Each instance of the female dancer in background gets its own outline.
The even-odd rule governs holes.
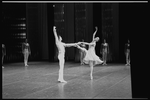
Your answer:
[[[126,65],[130,65],[130,41],[128,39],[128,41],[125,45],[125,51],[126,61]]]
[[[81,65],[85,65],[84,64],[83,60],[85,56],[85,52],[82,50],[80,50],[80,61]],[[83,44],[80,44],[81,47],[86,48],[86,45],[82,43]],[[81,41],[84,42],[84,40]]]
[[[101,51],[104,63],[102,64],[104,65],[108,65],[106,63],[107,59],[107,55],[109,52],[109,47],[108,42],[107,44],[105,39],[104,38],[104,43],[102,43],[101,47]]]
[[[63,76],[64,74],[63,73],[64,69],[65,57],[65,47],[77,46],[76,45],[75,43],[71,43],[67,44],[63,43],[62,40],[61,36],[58,37],[57,35],[56,28],[54,25],[53,30],[55,38],[55,42],[58,49],[58,53],[59,67],[60,65],[58,80],[60,82],[65,82],[66,83],[66,81],[65,81]]]
[[[4,68],[3,63],[4,56],[6,55],[6,49],[4,44],[2,44],[2,68]]]
[[[26,38],[25,43],[22,44],[22,52],[24,56],[24,62],[25,66],[28,66],[28,63],[27,65],[28,61],[28,58],[31,53],[30,46],[28,42],[27,43],[27,39]]]
[[[99,28],[95,27],[96,29],[96,30],[93,35],[93,39],[91,43],[83,42],[78,42],[81,43],[88,45],[89,45],[89,47],[85,56],[84,60],[83,60],[85,64],[89,64],[91,71],[90,76],[92,80],[93,78],[93,66],[95,66],[95,65],[103,63],[103,61],[95,54],[95,50],[96,42],[100,41],[99,40],[99,37],[97,37],[95,38],[96,33],[98,29]],[[79,46],[78,47],[79,49]],[[85,52],[85,49],[84,50]]]

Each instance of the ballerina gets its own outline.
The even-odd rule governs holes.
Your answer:
[[[58,53],[59,67],[60,67],[59,72],[58,81],[61,82],[67,83],[67,81],[65,81],[63,76],[64,74],[63,73],[64,69],[65,57],[65,47],[77,46],[76,45],[76,43],[67,43],[67,44],[62,42],[62,37],[60,36],[58,37],[57,35],[56,28],[54,25],[53,30],[55,38],[55,42],[58,49]]]
[[[98,29],[99,28],[95,27],[96,29],[96,30],[93,34],[93,38],[92,42],[89,43],[85,42],[78,42],[81,43],[88,45],[89,47],[86,53],[84,60],[83,60],[85,64],[89,64],[91,70],[90,75],[91,79],[93,79],[93,67],[98,64],[102,64],[104,62],[95,54],[95,50],[96,42],[100,41],[99,40],[99,37],[95,37],[96,33]],[[85,52],[85,49],[84,50]]]
[[[24,56],[24,62],[25,66],[28,66],[28,63],[27,65],[28,61],[28,58],[31,53],[30,46],[28,42],[27,43],[27,39],[26,38],[25,43],[22,44],[22,52]]]

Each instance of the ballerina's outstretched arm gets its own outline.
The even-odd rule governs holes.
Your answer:
[[[95,36],[97,32],[98,28],[99,27],[95,27],[96,29],[94,33],[93,34],[93,39],[92,42],[95,38]]]
[[[78,42],[80,45],[82,43],[86,45],[90,45],[90,43],[86,42]]]
[[[81,47],[78,45],[76,45],[77,48],[83,51],[87,51],[85,48]]]

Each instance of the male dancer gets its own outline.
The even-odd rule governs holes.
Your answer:
[[[76,45],[76,43],[71,43],[67,44],[62,42],[62,40],[61,36],[58,37],[57,35],[56,28],[54,25],[53,30],[55,38],[55,42],[58,49],[58,53],[59,67],[60,67],[59,72],[58,81],[61,82],[68,83],[64,80],[63,73],[64,69],[65,57],[65,47],[77,46]]]

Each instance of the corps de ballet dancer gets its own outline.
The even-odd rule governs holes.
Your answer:
[[[105,39],[104,38],[104,43],[102,43],[101,47],[101,51],[102,57],[104,62],[103,65],[108,65],[106,64],[107,60],[107,55],[109,52],[109,46]]]
[[[128,41],[125,45],[125,50],[126,62],[127,67],[129,65],[130,67],[130,41],[128,39]]]
[[[30,46],[28,42],[27,43],[27,39],[26,38],[25,43],[22,44],[22,52],[24,56],[24,63],[27,68],[28,65],[28,58],[31,53]]]
[[[104,62],[96,55],[95,50],[96,42],[100,41],[99,40],[99,37],[95,37],[96,33],[98,29],[99,28],[95,27],[96,29],[96,30],[93,34],[93,38],[92,42],[89,43],[85,42],[79,42],[77,43],[82,43],[89,46],[89,47],[87,51],[86,49],[81,47],[77,44],[77,48],[78,48],[84,51],[86,54],[83,61],[84,61],[85,64],[89,64],[91,70],[90,75],[91,81],[93,78],[93,67],[98,64],[102,64]]]
[[[83,65],[84,65],[84,64],[83,60],[85,56],[85,52],[82,50],[80,50],[80,64]],[[81,47],[86,48],[86,45],[82,43],[83,44],[80,44]],[[84,42],[83,38],[82,41],[83,42]]]
[[[64,72],[63,74],[64,70],[65,56],[65,47],[69,47],[74,46],[75,48],[76,44],[77,43],[66,43],[62,42],[62,38],[60,35],[59,38],[56,31],[56,27],[54,25],[53,30],[55,38],[55,42],[58,49],[58,53],[59,67],[60,67],[59,70],[58,82],[61,82],[66,83],[68,82],[64,80]]]
[[[3,63],[4,57],[6,54],[6,48],[4,44],[2,44],[2,68],[4,68]]]

